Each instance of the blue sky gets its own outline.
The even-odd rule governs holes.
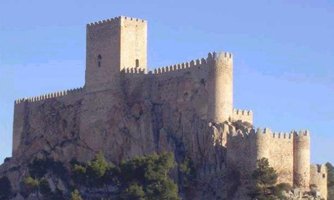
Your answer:
[[[334,33],[334,0],[293,1],[289,0],[271,1],[231,1],[219,0],[193,1],[167,1],[146,0],[126,1],[104,0],[89,1],[85,0],[59,0],[55,1],[35,0],[0,0],[0,162],[11,154],[13,106],[14,99],[55,91],[82,86],[84,82],[85,56],[85,24],[87,23],[122,15],[146,19],[149,23],[148,38],[148,61],[150,69],[206,56],[208,52],[225,50],[234,53],[235,107],[254,110],[256,127],[269,127],[275,131],[289,131],[293,129],[310,129],[312,136],[312,161],[319,163],[329,161],[334,163]]]

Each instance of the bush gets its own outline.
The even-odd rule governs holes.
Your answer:
[[[71,194],[71,200],[82,200],[82,198],[78,190],[74,190]]]
[[[145,193],[142,186],[138,185],[137,183],[133,183],[128,188],[127,187],[121,195],[121,199],[125,199],[141,200],[145,200]]]
[[[39,190],[38,189],[39,185],[39,181],[36,179],[35,179],[30,176],[26,177],[24,180],[24,184],[27,190],[31,192]]]
[[[107,170],[109,165],[102,153],[99,153],[92,161],[88,163],[87,172],[91,178],[97,179],[100,178],[105,175],[105,174]]]

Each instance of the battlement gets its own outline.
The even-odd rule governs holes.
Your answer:
[[[134,67],[132,68],[125,68],[121,70],[122,73],[127,74],[145,74],[145,69],[140,68],[136,68]]]
[[[243,132],[240,130],[236,131],[230,136],[235,137],[239,137],[248,138],[248,136],[262,136],[267,138],[270,139],[270,138],[275,139],[286,139],[303,138],[307,137],[306,138],[310,136],[310,134],[308,130],[293,131],[289,132],[274,132],[269,128],[261,128],[253,129],[255,128],[251,128],[246,131],[247,132]]]
[[[51,93],[38,96],[32,97],[28,97],[15,100],[15,105],[20,104],[26,102],[31,102],[29,103],[37,102],[49,99],[66,96],[71,94],[75,94],[80,93],[84,90],[81,86],[81,88],[78,88],[61,91]]]
[[[233,109],[233,113],[237,115],[249,116],[253,114],[254,113],[250,110],[245,110],[237,109]]]
[[[149,71],[149,74],[158,74],[156,75],[168,73],[172,72],[185,70],[197,67],[199,67],[202,65],[206,65],[206,64],[214,61],[217,57],[217,53],[215,52],[210,52],[206,58],[202,58],[196,59],[190,61],[162,67],[155,68],[154,70]],[[233,57],[231,53],[227,52],[223,52],[218,54],[227,60],[233,59]]]
[[[94,27],[103,25],[118,24],[119,24],[121,20],[125,20],[135,22],[142,23],[146,23],[148,22],[142,19],[135,18],[122,16],[117,16],[119,17],[116,17],[108,19],[98,21],[87,24],[87,27]]]
[[[327,166],[324,164],[318,165],[320,164],[311,164],[311,170],[316,173],[321,174],[327,174]],[[327,177],[322,177],[325,178]]]
[[[243,122],[247,122],[251,124],[253,124],[253,112],[250,110],[233,109],[232,118],[233,121],[239,121],[239,120]]]
[[[161,67],[156,68],[152,71],[151,71],[148,73],[155,74],[161,74],[171,72],[178,71],[191,68],[194,67],[199,66],[203,64],[207,64],[211,59],[212,61],[212,53],[209,53],[208,57],[206,58],[197,59],[189,61],[190,62],[185,62],[177,64]]]

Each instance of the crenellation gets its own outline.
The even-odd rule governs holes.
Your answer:
[[[253,124],[253,112],[250,110],[233,109],[232,118],[233,121],[237,121],[240,120],[244,122],[249,122],[247,123]]]
[[[166,66],[160,67],[155,68],[152,72],[154,74],[162,74],[179,71],[184,70],[193,69],[194,67],[198,67],[207,64],[209,60],[211,60],[215,57],[212,55],[216,55],[216,53],[209,53],[207,58],[201,58],[192,60],[185,62],[180,63]]]
[[[118,23],[121,18],[122,17],[115,17],[113,18],[112,18],[104,20],[101,21],[101,20],[93,22],[87,24],[87,28],[88,27],[103,25],[115,23]]]
[[[59,91],[51,93],[49,93],[33,97],[28,97],[15,100],[15,104],[20,104],[26,102],[32,103],[37,102],[43,101],[44,100],[56,98],[65,96],[69,94],[74,94],[83,92],[83,88],[74,88],[76,89],[71,89],[63,91]]]
[[[121,73],[126,74],[145,74],[145,70],[141,68],[131,67],[133,68],[128,67],[123,69],[122,68]]]

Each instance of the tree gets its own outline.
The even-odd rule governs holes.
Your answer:
[[[102,153],[99,153],[88,165],[88,172],[91,173],[91,176],[97,178],[101,178],[105,174],[107,170],[109,165],[104,156]]]
[[[252,173],[252,177],[255,183],[253,188],[251,188],[251,192],[249,194],[250,197],[255,198],[261,200],[266,200],[274,198],[273,192],[274,188],[273,186],[275,185],[277,181],[277,177],[278,177],[276,172],[273,168],[269,166],[269,162],[267,158],[263,158],[257,161],[257,166],[256,170]]]
[[[127,197],[135,194],[137,199],[142,199],[145,195],[145,199],[152,200],[156,199],[177,200],[179,199],[178,194],[178,187],[168,175],[169,172],[175,165],[174,157],[172,153],[164,153],[160,155],[154,154],[148,156],[138,157],[128,161],[124,162],[120,165],[120,170],[119,179],[121,186],[121,193],[123,197]]]
[[[10,190],[12,190],[10,181],[9,181],[8,177],[4,176],[0,178],[0,200],[4,200],[9,199],[10,196],[12,191]]]
[[[121,199],[126,199],[141,200],[145,200],[145,193],[142,186],[141,186],[136,183],[134,183],[130,185],[129,186],[127,189],[125,189],[124,193],[121,194]]]
[[[123,161],[120,165],[116,166],[111,163],[107,162],[103,155],[100,153],[91,161],[87,163],[72,162],[72,178],[79,187],[83,185],[91,187],[114,186],[114,191],[106,191],[106,195],[118,195],[120,199],[155,200],[155,199],[178,200],[178,187],[169,176],[169,171],[175,167],[174,155],[171,153],[154,154],[146,156],[137,157],[127,161]]]

